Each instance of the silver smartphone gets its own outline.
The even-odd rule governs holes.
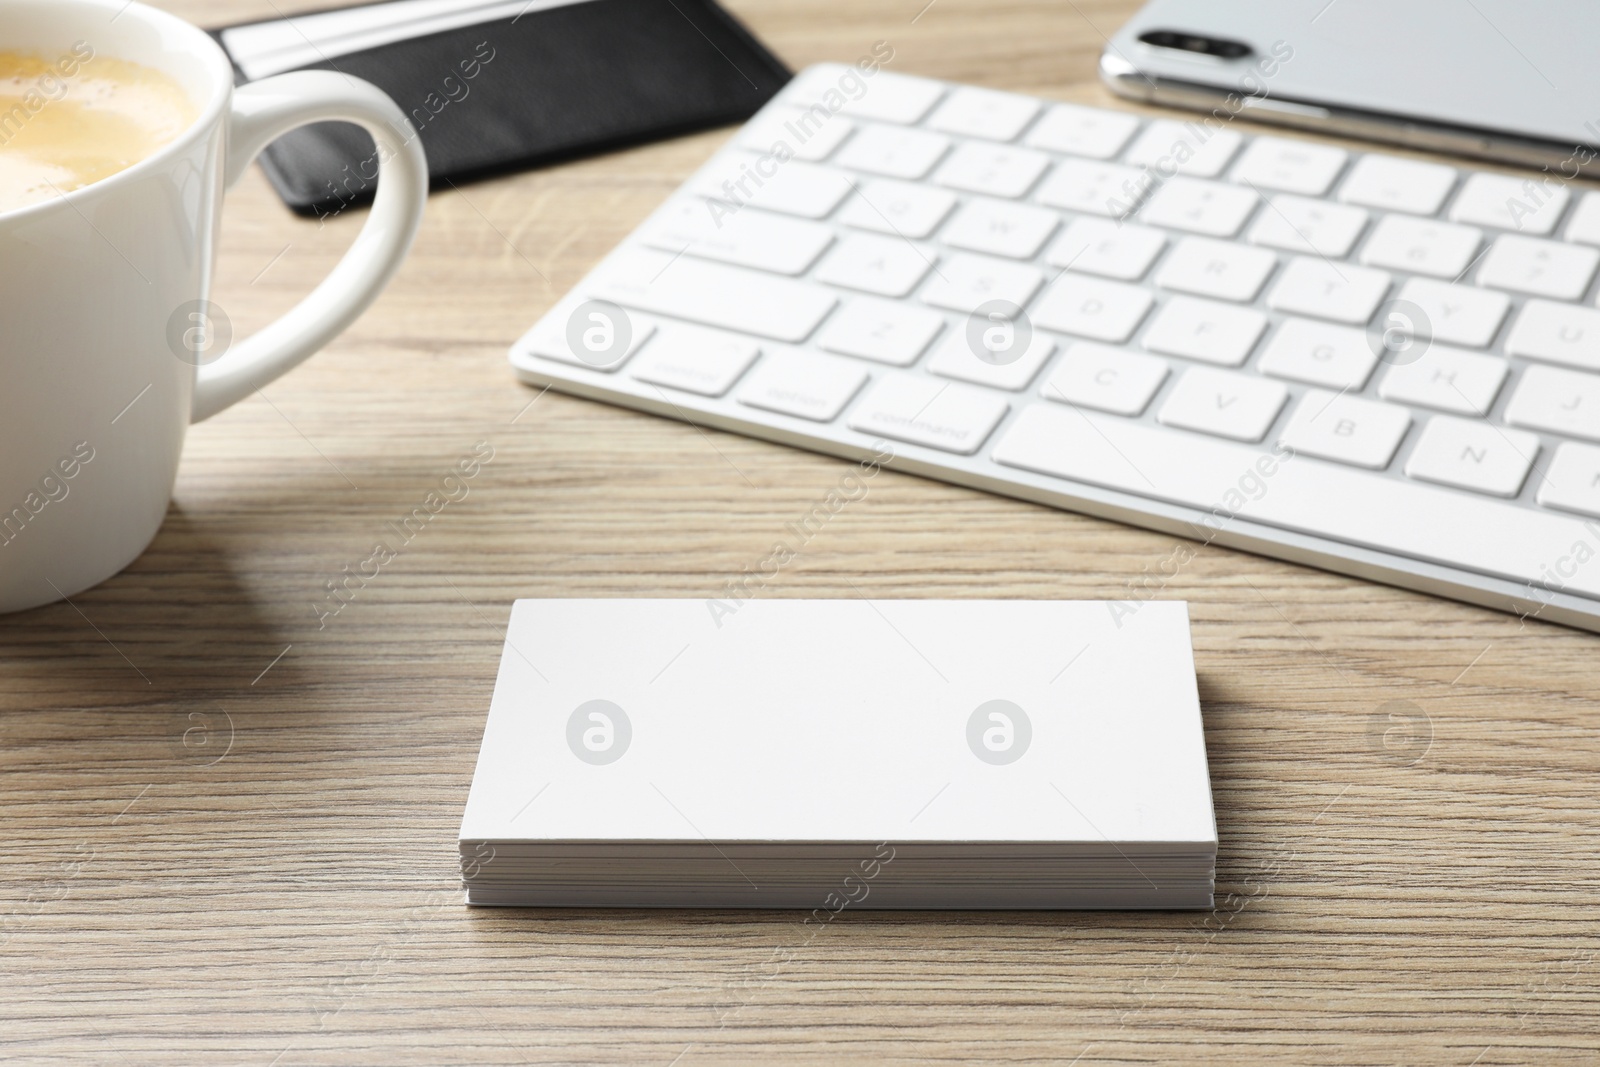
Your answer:
[[[1115,92],[1140,101],[1228,113],[1258,120],[1517,164],[1596,176],[1600,154],[1600,3],[1582,0],[1151,0],[1109,40],[1101,60],[1101,76]]]

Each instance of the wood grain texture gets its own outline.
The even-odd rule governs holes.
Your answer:
[[[454,847],[511,601],[515,596],[715,595],[841,477],[841,462],[518,386],[504,358],[510,343],[725,139],[725,130],[438,194],[415,252],[379,304],[324,354],[192,434],[166,526],[126,573],[65,604],[0,619],[0,834],[0,1054],[10,1062],[303,1064],[424,1062],[736,1064],[754,1062],[1569,1064],[1600,1062],[1599,683],[1597,637],[1208,546],[1154,594],[1190,600],[1221,838],[1217,910],[1208,914],[844,914],[813,938],[796,914],[469,911],[461,905]],[[1118,598],[1176,549],[1171,538],[889,473],[829,523],[764,595]],[[1095,58],[1131,1],[735,0],[736,11],[792,66],[857,57],[882,38],[895,46],[893,69],[1096,102]],[[323,226],[290,217],[255,171],[228,198],[217,295],[241,334],[271,320],[330,268],[362,220],[358,212]],[[366,556],[383,523],[409,512],[463,451],[491,441],[496,459],[352,604],[318,628],[325,582]],[[208,25],[297,9],[285,0],[169,0],[166,7]],[[1384,742],[1372,723],[1398,700],[1419,719]]]

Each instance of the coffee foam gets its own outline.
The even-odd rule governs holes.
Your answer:
[[[136,63],[96,55],[82,43],[55,60],[31,53],[0,51],[0,213],[47,200],[117,174],[169,144],[194,122],[198,111],[184,90],[167,75]]]

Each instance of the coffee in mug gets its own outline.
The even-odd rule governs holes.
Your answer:
[[[55,58],[25,52],[0,50],[0,213],[65,194],[121,172],[169,144],[197,119],[197,107],[179,84],[159,71],[135,62],[95,54],[89,42],[80,41]]]

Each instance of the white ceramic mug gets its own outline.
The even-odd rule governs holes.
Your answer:
[[[200,116],[178,139],[119,174],[42,203],[0,214],[0,612],[20,610],[73,595],[121,571],[152,541],[166,513],[188,424],[220,412],[322,348],[365,310],[404,260],[420,224],[429,185],[425,157],[412,127],[394,102],[371,84],[330,72],[290,73],[238,88],[223,50],[203,31],[171,15],[127,0],[0,0],[0,48],[54,57],[81,48],[162,71],[189,93]],[[359,123],[376,139],[380,172],[377,200],[354,245],[329,277],[289,314],[200,367],[194,353],[205,350],[212,267],[223,194],[269,142],[298,126],[331,119]]]

